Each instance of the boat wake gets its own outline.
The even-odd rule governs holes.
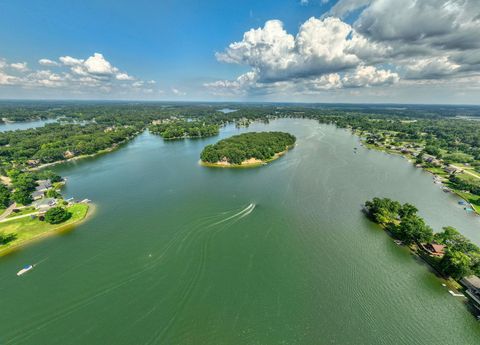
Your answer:
[[[239,212],[233,215],[221,220],[209,225],[209,227],[212,227],[228,221],[230,220],[238,217],[238,219],[242,218],[250,214],[255,209],[256,205],[257,204],[251,203],[248,206]]]
[[[95,292],[80,298],[63,308],[52,313],[47,313],[31,325],[30,329],[19,329],[13,332],[3,344],[12,344],[19,341],[24,341],[30,338],[40,330],[89,306],[108,294],[136,281],[146,274],[156,269],[167,260],[177,256],[183,251],[187,251],[197,257],[193,264],[184,265],[183,274],[190,276],[183,284],[178,287],[181,291],[177,307],[172,314],[170,322],[154,334],[148,343],[154,343],[163,338],[172,326],[180,313],[184,310],[199,282],[202,278],[206,269],[208,257],[214,236],[227,229],[241,219],[251,214],[256,207],[256,203],[251,203],[244,208],[237,212],[233,210],[198,219],[194,222],[184,226],[166,243],[161,244],[163,248],[153,254],[147,254],[149,262],[142,268],[125,276],[121,279],[102,286]],[[48,256],[32,265],[36,266],[48,259]],[[161,285],[162,279],[158,279],[153,286]],[[153,307],[153,311],[160,306],[160,301]]]

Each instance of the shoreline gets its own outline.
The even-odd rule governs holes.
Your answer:
[[[27,170],[32,171],[42,170],[42,169],[64,163],[68,163],[87,158],[92,158],[104,154],[112,152],[120,148],[120,147],[136,137],[142,133],[137,133],[132,137],[124,140],[111,146],[111,147],[104,149],[92,154],[76,156],[71,158],[66,159],[49,163],[45,163],[31,168],[27,168]]]
[[[460,194],[460,191],[452,188],[445,184],[445,178],[442,176],[422,166],[418,167],[414,165],[414,167],[430,174],[438,180],[441,184],[441,186],[448,188],[450,191],[452,193],[467,203],[473,211],[476,216],[480,216],[480,211],[474,205],[470,201]],[[406,159],[409,163],[414,164],[414,162],[411,157],[407,154],[397,151],[386,149],[386,148],[369,144],[366,143],[359,134],[352,130],[350,131],[359,138],[362,146],[370,150],[374,150],[385,153],[391,155],[397,155]]]
[[[253,168],[261,166],[266,165],[271,162],[276,160],[286,154],[289,150],[293,149],[294,145],[281,152],[275,153],[273,157],[265,161],[253,158],[244,161],[240,164],[234,164],[226,162],[218,162],[214,163],[206,162],[199,160],[199,164],[202,166],[214,168],[231,168],[236,169],[249,168]]]
[[[89,220],[95,214],[97,207],[94,203],[85,204],[89,207],[84,217],[73,222],[66,224],[60,224],[52,229],[48,230],[28,239],[20,241],[12,245],[5,248],[0,249],[0,258],[7,255],[17,251],[21,249],[26,246],[41,240],[59,233],[66,232],[72,230],[77,226]]]
[[[448,289],[453,290],[457,293],[464,290],[461,285],[457,280],[450,277],[445,277],[439,269],[432,261],[427,253],[424,251],[416,244],[409,245],[396,243],[397,239],[393,235],[393,233],[388,230],[387,227],[372,220],[365,214],[366,218],[371,222],[377,226],[386,233],[389,238],[399,247],[404,248],[416,259],[420,259],[422,263],[426,265],[431,272],[435,275],[437,279],[441,281]]]

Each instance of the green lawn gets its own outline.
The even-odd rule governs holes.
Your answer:
[[[14,240],[4,245],[0,245],[0,254],[7,249],[47,233],[51,231],[61,229],[78,222],[82,220],[86,217],[89,207],[87,204],[76,204],[67,208],[72,214],[71,218],[63,223],[54,225],[38,220],[38,218],[33,219],[30,217],[25,217],[0,223],[0,233],[5,234],[14,234],[18,237]]]
[[[36,211],[34,207],[30,206],[32,207],[27,207],[19,209],[19,211],[17,212],[12,212],[9,216],[8,214],[7,218],[10,218],[18,216],[27,214],[32,213]]]
[[[466,193],[456,190],[455,189],[455,193],[459,195],[461,197],[466,200],[473,205],[474,208],[477,213],[480,214],[480,196],[475,195],[470,193]]]
[[[430,172],[441,177],[449,178],[449,174],[444,171],[443,168],[439,167],[427,167],[429,168],[424,168],[425,170]]]

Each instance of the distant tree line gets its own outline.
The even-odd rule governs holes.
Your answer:
[[[196,138],[205,137],[218,135],[219,131],[219,125],[214,123],[210,124],[199,120],[195,121],[177,120],[157,124],[149,125],[149,131],[154,134],[157,134],[161,136],[165,139]]]

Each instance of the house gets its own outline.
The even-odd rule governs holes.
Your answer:
[[[450,165],[448,165],[448,166],[444,168],[444,171],[451,175],[454,174],[463,172],[462,171],[462,170],[457,168]]]
[[[43,192],[51,188],[52,186],[51,181],[49,180],[38,180],[37,183],[38,186],[35,188],[37,192],[38,191]]]
[[[426,154],[422,156],[424,161],[433,165],[437,166],[441,165],[441,162],[433,156]]]
[[[69,159],[74,157],[75,155],[75,153],[69,150],[65,151],[63,154],[64,158]]]
[[[49,209],[57,204],[57,200],[53,198],[44,198],[33,202],[32,204],[37,210],[41,211],[45,211]]]
[[[27,164],[31,167],[34,167],[39,165],[40,163],[40,161],[39,160],[31,159],[32,160],[27,160]]]
[[[34,191],[31,195],[33,200],[38,200],[44,197],[44,192],[42,191]]]
[[[424,244],[421,244],[421,246],[429,255],[437,257],[443,257],[445,253],[445,245],[438,244],[432,243],[428,243]]]
[[[460,280],[460,283],[467,289],[466,292],[467,295],[472,304],[480,314],[480,278],[477,276],[473,275],[471,276],[465,277]]]

